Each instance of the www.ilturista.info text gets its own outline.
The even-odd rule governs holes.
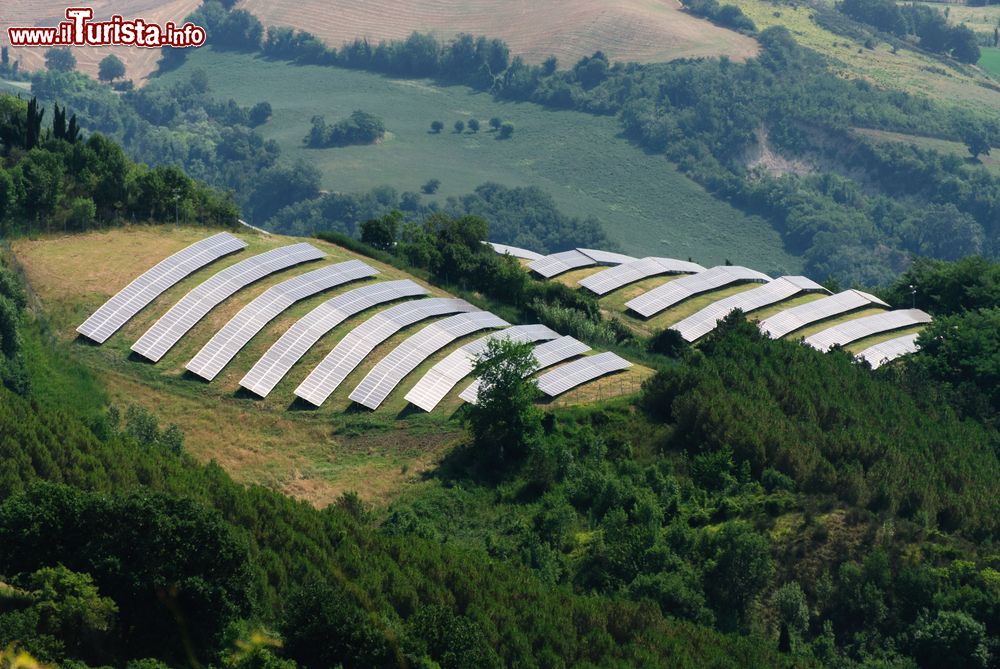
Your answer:
[[[205,29],[190,22],[178,27],[172,21],[161,25],[138,18],[127,20],[116,14],[106,21],[92,21],[94,9],[86,7],[72,7],[65,10],[66,20],[53,27],[8,27],[8,36],[11,46],[89,46],[122,45],[155,48],[166,46],[181,48],[205,44],[206,34]]]

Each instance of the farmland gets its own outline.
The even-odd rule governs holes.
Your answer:
[[[801,262],[783,250],[779,235],[762,219],[748,216],[710,195],[662,157],[646,153],[619,137],[620,127],[616,119],[570,111],[550,111],[529,103],[499,103],[490,96],[462,87],[444,87],[420,80],[394,80],[374,74],[330,67],[297,66],[246,55],[199,50],[180,68],[163,77],[168,81],[189,77],[196,68],[206,72],[214,95],[250,105],[266,97],[274,111],[271,121],[257,129],[267,138],[278,142],[285,158],[307,160],[321,169],[325,189],[342,192],[369,190],[376,185],[389,185],[401,191],[416,191],[431,177],[442,180],[435,201],[467,193],[483,182],[494,181],[510,187],[534,185],[551,194],[564,214],[581,217],[595,216],[625,252],[640,255],[692,256],[697,262],[717,264],[737,255],[746,263],[763,271],[794,272]],[[384,118],[388,138],[378,145],[323,149],[307,149],[302,142],[314,114],[323,114],[329,122],[345,117],[359,108]],[[512,140],[499,141],[489,132],[455,134],[450,128],[455,120],[480,119],[484,125],[494,115],[512,121],[516,129]],[[428,132],[432,120],[443,120],[446,129],[438,135]]]
[[[487,0],[419,0],[403,3],[396,0],[305,2],[242,0],[236,7],[248,9],[259,17],[264,25],[286,25],[309,31],[334,47],[360,36],[373,41],[404,38],[414,31],[429,32],[445,40],[463,32],[499,38],[508,43],[513,54],[522,56],[528,62],[539,62],[554,54],[564,67],[601,49],[613,60],[644,62],[661,62],[677,58],[727,55],[738,61],[756,53],[756,43],[752,39],[681,12],[679,0],[550,0],[546,2]]]

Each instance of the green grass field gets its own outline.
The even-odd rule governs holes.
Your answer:
[[[978,64],[981,68],[995,77],[1000,78],[1000,48],[981,47],[981,59]]]
[[[595,215],[610,235],[629,254],[689,257],[709,266],[737,256],[741,263],[766,272],[796,272],[801,266],[800,260],[784,251],[779,236],[764,219],[749,217],[707,193],[661,156],[647,154],[620,137],[618,120],[569,111],[551,111],[529,103],[504,103],[465,87],[439,87],[425,81],[395,80],[374,74],[331,67],[297,66],[256,57],[201,49],[192,53],[183,67],[164,76],[169,81],[188,77],[196,67],[206,71],[215,97],[233,98],[244,105],[267,99],[274,109],[273,119],[258,129],[266,138],[278,141],[286,159],[305,159],[322,169],[324,189],[349,193],[387,184],[401,191],[416,191],[431,177],[442,181],[436,200],[467,193],[483,182],[494,181],[509,186],[536,185],[551,194],[565,214],[582,217]],[[329,123],[345,117],[358,108],[383,117],[389,135],[380,145],[308,150],[302,143],[313,115],[322,114]],[[456,120],[479,119],[485,128],[493,115],[512,121],[516,128],[513,139],[499,142],[491,132],[455,134],[451,127]],[[432,135],[428,128],[433,120],[444,121],[445,131]]]

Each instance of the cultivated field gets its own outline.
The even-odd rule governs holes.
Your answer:
[[[44,26],[55,25],[65,18],[64,12],[67,6],[86,6],[94,9],[94,20],[107,20],[114,14],[122,15],[125,19],[141,18],[149,22],[160,24],[170,21],[178,23],[200,5],[200,0],[169,0],[162,2],[155,0],[128,0],[120,3],[109,0],[95,0],[85,3],[68,3],[64,0],[4,0],[0,5],[0,45],[8,45],[7,26]],[[77,69],[96,79],[100,60],[110,54],[117,55],[126,66],[126,77],[134,80],[137,85],[142,85],[143,79],[156,70],[161,50],[121,46],[116,47],[72,47],[73,53],[77,60]],[[44,48],[21,48],[11,49],[11,59],[20,61],[22,69],[34,70],[44,68]]]
[[[368,0],[361,2],[342,0],[295,2],[287,0],[243,0],[236,6],[251,10],[266,25],[286,25],[309,31],[335,47],[358,37],[365,37],[372,41],[406,38],[413,31],[429,32],[446,39],[462,32],[503,39],[514,53],[529,62],[540,62],[550,55],[556,55],[564,67],[600,49],[616,61],[661,62],[677,58],[726,55],[739,60],[754,54],[757,46],[754,40],[684,13],[678,0],[491,0]]]
[[[163,258],[210,233],[202,228],[144,226],[78,235],[14,241],[13,250],[54,338],[50,345],[68,347],[74,357],[100,377],[116,405],[145,405],[165,422],[178,424],[186,433],[186,450],[202,461],[216,460],[238,480],[264,484],[324,506],[346,490],[356,490],[366,499],[384,501],[438,460],[461,434],[461,383],[429,414],[408,406],[403,396],[432,365],[458,347],[486,333],[476,333],[445,347],[403,380],[376,413],[351,407],[348,395],[377,360],[427,323],[407,327],[371,353],[319,410],[296,402],[292,391],[345,333],[377,312],[377,308],[350,318],[319,341],[265,400],[241,391],[238,381],[290,324],[327,299],[373,280],[354,282],[299,302],[265,327],[210,384],[184,372],[184,365],[237,311],[271,285],[316,268],[319,263],[308,263],[273,275],[239,292],[208,314],[155,366],[131,354],[129,347],[147,328],[186,292],[219,270],[259,252],[299,240],[285,237],[241,234],[250,247],[193,274],[163,294],[100,347],[76,338],[75,327],[116,291]],[[584,386],[559,397],[559,406],[635,393],[652,370],[638,366],[624,374]],[[324,264],[356,257],[342,248],[310,239],[331,256]],[[408,277],[400,270],[364,259],[381,271],[380,280]],[[432,295],[443,296],[443,292],[429,286]]]
[[[602,222],[609,236],[629,254],[692,257],[703,264],[716,264],[737,256],[760,270],[795,274],[802,261],[783,250],[779,234],[763,219],[748,216],[712,196],[662,157],[644,152],[621,137],[617,119],[569,111],[551,111],[530,103],[502,103],[464,87],[440,87],[421,80],[393,80],[379,75],[340,68],[292,65],[247,55],[199,50],[181,68],[165,75],[166,82],[188,77],[195,68],[206,71],[215,97],[233,98],[245,105],[268,99],[274,110],[273,118],[257,131],[280,144],[285,158],[307,160],[321,169],[324,189],[342,192],[366,191],[378,185],[389,185],[400,191],[416,191],[431,177],[443,182],[433,201],[465,194],[489,180],[511,187],[534,185],[552,195],[562,212],[582,218],[593,215]],[[302,142],[314,114],[323,114],[328,122],[345,117],[358,108],[382,116],[389,134],[379,145],[323,149],[305,148]],[[512,121],[516,128],[513,139],[501,142],[490,132],[454,134],[450,128],[455,120],[481,119],[484,128],[492,115]],[[438,135],[428,132],[432,120],[443,120],[446,129]]]

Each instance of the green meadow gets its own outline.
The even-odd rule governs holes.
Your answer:
[[[273,107],[273,118],[257,130],[280,144],[285,159],[310,161],[323,172],[323,189],[341,192],[363,191],[385,184],[402,191],[416,191],[432,177],[442,181],[434,200],[467,193],[483,182],[494,181],[510,187],[535,185],[552,195],[563,212],[577,217],[596,216],[623,251],[636,255],[666,255],[693,259],[709,266],[729,259],[770,273],[795,272],[802,262],[784,250],[778,233],[763,219],[745,215],[681,174],[662,156],[648,154],[623,138],[617,118],[569,111],[553,111],[528,103],[506,103],[461,86],[439,86],[424,80],[397,80],[370,73],[331,67],[293,65],[256,56],[200,49],[192,53],[184,66],[163,76],[168,81],[188,77],[196,68],[206,71],[214,96],[248,105],[266,99]],[[306,148],[302,142],[314,115],[323,115],[329,124],[359,109],[373,113],[385,120],[387,137],[377,145],[321,149]],[[487,125],[494,115],[515,124],[513,138],[500,141]],[[483,127],[478,134],[453,132],[454,122],[478,119]],[[429,131],[433,120],[443,121],[445,128],[439,135]]]

